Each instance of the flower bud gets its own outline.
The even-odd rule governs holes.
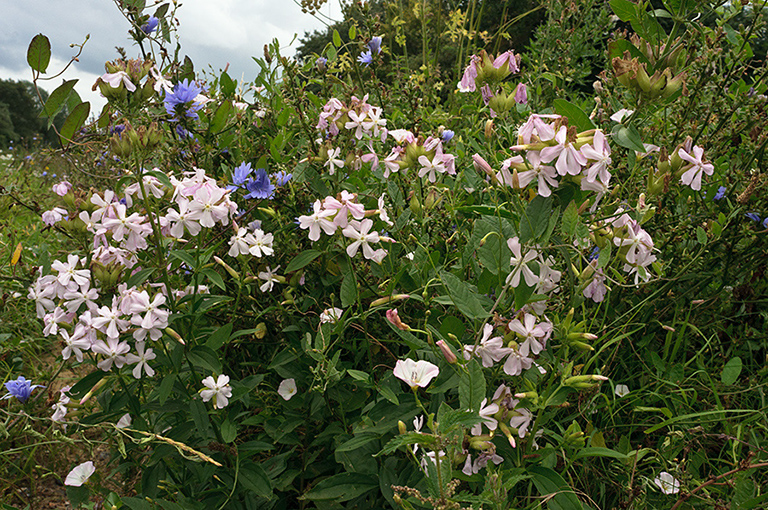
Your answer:
[[[440,340],[436,342],[436,343],[445,358],[449,363],[453,364],[457,362],[457,358],[450,348],[445,342],[444,340]]]
[[[370,308],[375,308],[373,307],[379,306],[390,303],[390,302],[395,301],[404,300],[410,298],[410,294],[396,294],[386,297],[380,298],[370,303]]]
[[[401,435],[403,435],[407,433],[407,429],[405,424],[403,421],[399,420],[398,423],[398,430]]]
[[[173,329],[169,327],[168,327],[163,331],[170,336],[182,345],[185,345],[185,343],[181,336]]]
[[[214,261],[221,266],[234,278],[238,280],[240,279],[240,277],[239,273],[217,256],[214,256]]]
[[[408,325],[404,324],[399,317],[397,309],[391,309],[386,311],[386,316],[387,320],[400,330],[405,331],[409,331],[412,329]]]

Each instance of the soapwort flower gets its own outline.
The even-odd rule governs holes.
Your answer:
[[[439,374],[439,368],[435,365],[424,360],[414,361],[407,357],[405,360],[398,360],[393,371],[394,375],[411,386],[414,390],[418,387],[426,387],[431,381],[435,377]]]

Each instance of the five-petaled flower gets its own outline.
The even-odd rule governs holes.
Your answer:
[[[278,388],[278,393],[283,399],[287,401],[291,399],[297,392],[297,387],[294,378],[289,378],[291,379],[286,379],[281,382]]]
[[[207,389],[200,390],[200,394],[204,402],[207,402],[215,396],[214,407],[221,409],[228,405],[228,400],[232,395],[232,387],[229,385],[230,377],[222,374],[218,376],[215,381],[212,375],[203,379],[202,383]]]

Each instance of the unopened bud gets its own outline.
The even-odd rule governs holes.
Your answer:
[[[375,308],[373,307],[379,306],[390,303],[390,302],[408,299],[411,296],[408,294],[396,294],[391,296],[380,298],[370,303],[370,308]]]
[[[241,278],[240,277],[239,273],[217,256],[214,256],[214,261],[221,266],[234,278],[239,280]]]
[[[409,331],[412,329],[408,325],[404,324],[399,317],[397,309],[391,309],[386,311],[386,316],[387,320],[400,330],[405,331]]]
[[[170,336],[182,345],[185,345],[185,343],[181,336],[174,330],[172,328],[168,327],[163,331]]]
[[[398,430],[401,435],[403,435],[407,433],[407,429],[405,423],[402,421],[398,421]]]
[[[80,405],[84,404],[85,403],[92,397],[94,393],[100,389],[106,382],[108,380],[105,378],[103,378],[97,382],[92,388],[80,401]]]
[[[457,358],[450,348],[445,342],[444,340],[440,340],[436,342],[436,343],[445,358],[449,363],[453,364],[457,362]]]

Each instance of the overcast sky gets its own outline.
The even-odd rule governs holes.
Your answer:
[[[26,49],[36,33],[44,33],[52,43],[52,59],[48,69],[48,75],[57,73],[77,50],[69,44],[81,44],[88,33],[90,37],[77,63],[61,77],[41,84],[49,93],[65,79],[80,78],[76,89],[83,99],[92,102],[92,112],[98,112],[106,101],[96,92],[91,92],[91,88],[98,76],[104,73],[104,62],[118,58],[115,46],[125,47],[129,57],[139,56],[138,49],[127,36],[129,25],[112,0],[0,0],[0,79],[31,80],[31,72],[26,62]],[[323,22],[302,12],[297,0],[188,0],[184,0],[177,12],[182,55],[189,55],[198,71],[210,66],[215,70],[223,69],[229,63],[228,75],[239,82],[243,74],[246,81],[252,81],[259,69],[251,56],[263,56],[263,46],[277,37],[286,56],[294,54],[299,38],[288,47],[296,33],[300,39],[306,31],[325,28]],[[320,19],[340,19],[338,0],[331,0],[321,10]],[[149,7],[144,12],[150,14],[156,10],[152,0],[148,0]]]

